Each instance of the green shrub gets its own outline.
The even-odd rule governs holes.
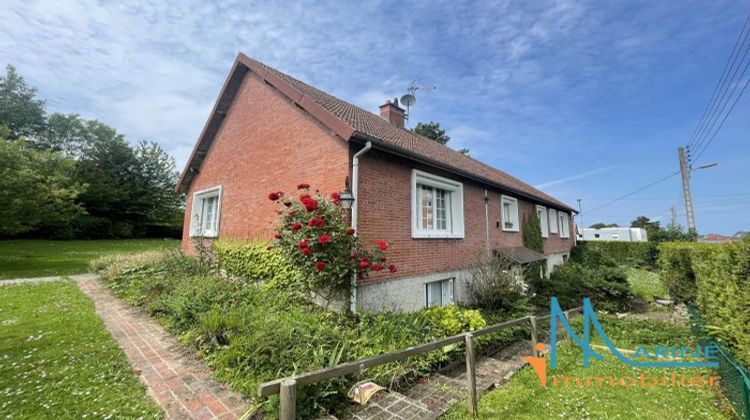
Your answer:
[[[282,289],[289,292],[300,291],[302,279],[302,274],[291,263],[280,248],[269,248],[268,243],[263,241],[250,241],[242,243],[226,241],[219,241],[214,244],[214,248],[218,261],[219,268],[231,276],[237,277],[245,281],[266,287]]]
[[[630,242],[608,241],[580,241],[571,251],[571,260],[577,261],[582,263],[591,258],[589,254],[599,254],[595,257],[603,256],[608,261],[613,261],[617,264],[646,268],[656,268],[659,251],[658,244],[654,242]]]
[[[700,312],[710,325],[710,332],[734,351],[735,357],[746,365],[750,367],[750,238],[741,242],[712,246],[697,247],[691,250],[691,259],[697,284],[695,303]]]
[[[355,317],[340,315],[306,303],[288,294],[281,288],[265,286],[274,281],[262,276],[274,273],[273,266],[256,268],[248,266],[241,259],[245,251],[237,251],[239,261],[234,269],[248,273],[250,278],[268,282],[258,287],[257,282],[224,278],[196,263],[196,259],[176,253],[153,253],[100,260],[96,262],[105,283],[113,293],[142,308],[158,319],[171,331],[198,349],[218,380],[225,382],[248,397],[255,398],[259,383],[295,374],[332,366],[343,362],[357,360],[405,348],[485,326],[487,322],[478,311],[449,306],[432,308],[413,313],[359,314]],[[424,374],[437,365],[463,358],[461,345],[455,345],[397,363],[392,363],[367,370],[362,376],[349,376],[298,389],[298,414],[302,417],[313,417],[323,408],[330,409],[349,402],[344,395],[353,382],[370,377],[383,386]],[[517,331],[491,337],[497,342],[517,337]],[[250,255],[261,254],[256,259],[273,258],[247,244]],[[268,408],[275,411],[278,398],[272,398],[267,401]],[[484,346],[490,343],[490,337],[477,343]],[[235,251],[229,249],[230,261]]]
[[[702,244],[683,242],[668,242],[660,244],[658,265],[660,274],[662,281],[669,292],[671,298],[678,302],[692,302],[696,299],[697,288],[696,279],[692,262],[692,254],[691,250],[706,245]]]
[[[663,280],[673,298],[680,301],[694,304],[709,324],[709,332],[734,351],[736,358],[750,366],[750,238],[739,242],[719,244],[677,243],[664,243],[661,247],[659,263]]]
[[[569,308],[581,306],[584,297],[589,297],[597,309],[612,311],[621,311],[629,309],[633,294],[627,281],[627,275],[623,269],[616,267],[609,267],[591,268],[575,262],[570,262],[558,268],[546,279],[542,280],[540,290],[535,297],[535,301],[539,307],[548,307],[550,298],[556,295],[562,307]]]

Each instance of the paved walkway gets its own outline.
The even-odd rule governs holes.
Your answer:
[[[63,276],[38,277],[30,278],[19,278],[3,280],[0,280],[0,286],[22,284],[44,283],[47,282],[59,281],[68,278],[77,281],[95,279],[96,275],[92,273],[85,273],[87,274],[82,274]]]
[[[232,419],[241,417],[249,407],[239,394],[232,392],[210,379],[210,372],[191,350],[181,344],[161,327],[157,322],[109,294],[93,275],[76,281],[80,288],[94,301],[97,314],[103,319],[106,326],[125,352],[130,363],[148,387],[151,395],[161,405],[169,419],[183,419],[187,418],[202,419]]]

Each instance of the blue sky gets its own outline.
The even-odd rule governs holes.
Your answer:
[[[668,223],[670,205],[678,206],[681,222],[685,224],[678,177],[592,213],[585,212],[677,170],[676,148],[688,141],[706,105],[750,7],[748,1],[679,1],[608,2],[586,1],[439,2],[372,1],[357,5],[320,1],[293,4],[251,2],[165,1],[135,3],[80,1],[5,1],[0,6],[0,63],[12,63],[48,102],[48,110],[74,113],[101,120],[119,129],[133,142],[143,139],[159,141],[176,159],[180,169],[187,158],[235,56],[239,51],[374,112],[385,99],[403,94],[410,80],[437,86],[435,91],[418,94],[418,103],[412,110],[412,122],[438,120],[452,136],[450,147],[468,147],[474,157],[505,170],[575,206],[577,197],[582,199],[584,225],[600,221],[626,224],[641,213]],[[750,228],[748,170],[750,166],[750,99],[744,96],[701,161],[719,163],[718,167],[693,173],[693,189],[699,231],[727,233]]]

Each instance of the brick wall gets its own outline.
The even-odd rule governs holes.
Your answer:
[[[485,220],[484,187],[473,182],[439,170],[376,151],[371,151],[360,160],[359,234],[365,242],[370,244],[379,239],[385,239],[392,246],[387,253],[391,261],[399,267],[399,272],[394,275],[384,273],[370,276],[362,282],[366,283],[395,278],[421,275],[436,272],[457,270],[468,267],[479,253],[485,250],[486,225]],[[411,223],[411,169],[417,169],[462,182],[464,191],[465,239],[413,239]],[[505,232],[496,226],[501,216],[500,191],[489,190],[489,211],[490,241],[493,249],[522,246],[522,232]],[[572,247],[574,231],[570,222],[571,238],[563,239],[557,234],[551,234],[544,241],[546,254],[566,252]],[[534,211],[534,204],[517,197],[519,201],[519,217],[522,222],[524,217]]]
[[[270,191],[296,192],[296,185],[301,182],[309,183],[326,194],[343,189],[345,178],[349,172],[349,145],[253,74],[249,72],[245,78],[204,161],[188,192],[183,234],[183,250],[190,251],[189,233],[193,192],[223,185],[220,222],[220,238],[244,239],[251,238],[270,238],[278,219],[276,204],[266,198]]]

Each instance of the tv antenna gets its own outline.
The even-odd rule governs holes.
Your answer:
[[[431,91],[436,89],[436,87],[432,85],[419,85],[413,80],[407,88],[408,93],[402,96],[400,100],[401,104],[406,105],[407,109],[406,118],[408,122],[409,116],[410,107],[416,103],[416,93],[418,90],[425,91]]]

